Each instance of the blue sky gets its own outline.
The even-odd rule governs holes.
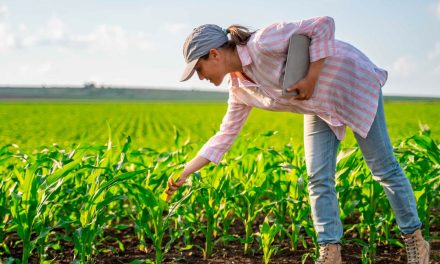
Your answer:
[[[184,66],[182,54],[182,44],[192,28],[202,24],[213,23],[225,27],[237,23],[257,29],[275,22],[299,20],[327,14],[336,20],[336,38],[353,44],[369,56],[372,61],[389,72],[389,79],[383,90],[388,95],[440,96],[440,0],[411,1],[407,0],[367,1],[330,0],[312,1],[275,1],[243,0],[203,1],[189,0],[183,1],[87,0],[41,0],[37,1],[9,0],[0,0],[0,85],[82,85],[86,82],[94,82],[98,85],[113,86],[150,87],[214,90],[227,90],[225,83],[220,87],[215,87],[205,81],[200,81],[196,78],[184,83],[178,81]]]

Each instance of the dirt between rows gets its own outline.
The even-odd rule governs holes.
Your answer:
[[[203,259],[203,255],[200,249],[196,247],[186,250],[179,250],[184,247],[183,241],[176,241],[173,245],[169,252],[166,253],[163,263],[185,263],[198,264],[205,263],[212,264],[217,263],[240,264],[257,264],[264,263],[262,253],[258,252],[258,245],[255,241],[251,248],[251,252],[257,252],[252,255],[245,255],[243,245],[238,241],[231,241],[226,244],[218,244],[214,247],[212,256],[207,259]],[[150,259],[154,261],[154,249],[151,244],[145,251],[141,251],[138,246],[139,242],[135,235],[133,226],[122,230],[110,228],[105,231],[104,239],[99,242],[97,246],[98,252],[94,255],[93,262],[101,264],[128,263],[135,260],[141,260]],[[281,249],[271,257],[270,263],[278,264],[291,263],[302,263],[302,256],[313,251],[313,245],[312,240],[303,232],[309,249],[305,249],[302,245],[298,245],[298,249],[294,251],[289,250],[290,246],[288,239],[273,244]],[[391,264],[406,263],[406,253],[404,248],[400,248],[392,245],[377,245],[376,263]],[[52,249],[48,250],[49,259],[54,259],[53,263],[73,263],[73,242],[61,240],[61,249],[56,250]],[[361,257],[362,247],[356,243],[349,243],[346,233],[342,249],[342,257],[343,263],[353,264],[358,263],[362,263]],[[10,257],[21,259],[22,248],[21,243],[17,243],[19,237],[15,234],[9,234],[4,242],[6,242],[11,250],[10,254],[0,254],[4,262]],[[434,226],[431,230],[431,236],[437,238],[430,241],[431,245],[431,263],[440,263],[440,228]],[[202,248],[204,247],[204,240],[201,235],[192,242]],[[37,256],[33,256],[28,263],[39,263]],[[310,255],[304,263],[313,263],[313,259]],[[238,232],[243,229],[235,225]],[[124,250],[119,249],[122,242]],[[59,234],[63,238],[62,229]]]

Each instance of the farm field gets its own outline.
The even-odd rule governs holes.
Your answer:
[[[21,149],[30,150],[55,143],[62,147],[67,147],[82,140],[88,144],[102,144],[108,140],[109,127],[114,138],[124,138],[123,134],[131,136],[134,147],[153,147],[157,149],[168,149],[173,143],[174,127],[185,139],[189,136],[191,143],[198,145],[202,144],[218,130],[223,116],[226,110],[226,103],[203,103],[157,102],[147,103],[133,102],[39,102],[0,102],[0,142],[17,144]],[[432,136],[438,141],[440,137],[440,103],[406,102],[392,102],[385,105],[386,118],[391,139],[395,142],[418,133],[420,124],[427,124],[432,132]],[[303,117],[299,114],[285,113],[274,113],[254,108],[239,137],[251,137],[269,131],[277,131],[277,135],[270,138],[268,144],[280,147],[287,143],[297,147],[302,145],[303,135],[302,121]],[[351,132],[347,130],[347,138],[341,143],[346,146],[352,146],[355,142]]]
[[[178,176],[184,165],[218,129],[226,108],[226,103],[130,102],[34,102],[0,102],[0,263],[225,263],[312,263],[317,253],[307,194],[307,178],[302,146],[302,115],[287,113],[275,113],[254,109],[240,135],[219,166],[210,165],[192,176],[186,187],[180,189],[168,205],[162,198],[168,176]],[[337,189],[344,227],[343,260],[347,263],[403,263],[406,259],[392,211],[380,184],[373,180],[356,146],[353,135],[348,131],[346,140],[342,143],[337,169]],[[440,139],[440,103],[406,102],[386,102],[385,107],[388,126],[397,157],[413,185],[425,236],[432,241],[432,263],[440,263],[440,153],[438,143]]]

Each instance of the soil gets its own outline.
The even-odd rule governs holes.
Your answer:
[[[252,246],[251,252],[257,252],[254,254],[245,255],[243,246],[237,241],[231,241],[226,244],[218,244],[214,247],[212,256],[207,259],[203,259],[203,255],[200,249],[196,247],[186,250],[178,250],[183,247],[183,241],[176,241],[170,251],[166,253],[163,263],[184,263],[199,264],[204,263],[257,264],[264,263],[262,253],[258,252],[258,245],[256,241]],[[134,234],[133,226],[122,230],[110,228],[105,231],[104,238],[97,245],[98,253],[94,255],[93,263],[103,264],[126,263],[136,260],[155,259],[154,250],[151,245],[146,251],[141,251],[138,247],[138,240]],[[302,256],[307,253],[313,253],[313,244],[311,239],[304,233],[301,234],[306,238],[308,249],[305,249],[302,245],[298,245],[298,249],[292,252],[289,248],[290,245],[288,240],[278,241],[274,245],[279,247],[280,249],[276,254],[271,256],[270,263],[301,263]],[[406,263],[406,249],[391,245],[377,245],[376,263],[385,263],[389,264]],[[73,241],[68,241],[60,240],[61,249],[55,250],[51,248],[48,251],[49,259],[53,259],[55,263],[72,263],[73,259]],[[345,239],[342,248],[342,255],[343,263],[362,263],[361,258],[362,247],[355,243],[350,243]],[[5,241],[11,251],[9,255],[0,255],[0,257],[4,260],[10,257],[20,259],[22,250],[21,243],[16,243],[20,240],[16,234],[8,234]],[[431,236],[436,238],[431,241],[431,263],[440,263],[440,227],[431,227]],[[193,243],[198,245],[203,248],[204,242],[203,237],[199,236]],[[235,230],[241,233],[243,229],[237,225],[232,228],[231,233]],[[37,256],[33,256],[28,263],[38,263]],[[56,234],[61,237],[65,237],[62,230],[56,230]],[[313,263],[313,259],[311,255],[306,259],[305,263]],[[124,250],[119,249],[122,242]]]

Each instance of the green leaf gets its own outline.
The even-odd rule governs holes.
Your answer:
[[[135,176],[139,174],[147,172],[146,171],[146,169],[136,171],[123,173],[116,176],[101,186],[100,186],[98,190],[93,196],[91,200],[91,202],[93,202],[101,195],[103,191],[105,191],[112,186],[116,184],[124,181],[134,177]]]
[[[266,137],[270,137],[274,135],[278,134],[278,131],[272,130],[270,131],[268,131],[260,134],[261,136]]]
[[[99,211],[100,211],[106,207],[112,202],[119,200],[122,200],[126,198],[124,195],[114,195],[116,196],[111,196],[107,198],[101,202],[100,201],[96,207],[96,210]]]
[[[45,179],[44,184],[47,186],[49,186],[60,179],[61,178],[72,171],[81,161],[81,159],[77,159],[63,166],[62,169],[60,169],[56,171],[52,174],[48,175]]]

